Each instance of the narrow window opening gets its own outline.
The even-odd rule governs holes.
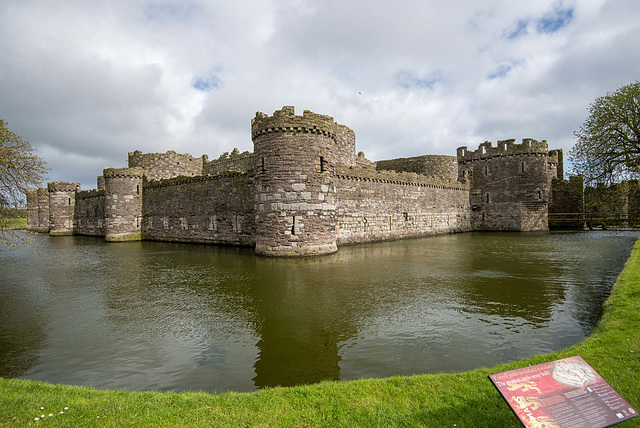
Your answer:
[[[265,158],[263,155],[261,158],[261,168],[262,172],[265,172]]]
[[[485,171],[485,176],[488,176],[488,166],[485,166],[485,170],[484,173]]]
[[[296,235],[295,225],[296,221],[296,217],[297,216],[293,215],[292,220],[292,224],[291,233],[292,235]]]
[[[137,189],[136,189],[138,196],[140,193],[140,185],[137,185]]]
[[[483,211],[482,216],[482,220],[484,223],[485,219],[485,214]]]
[[[68,205],[71,205],[71,198],[68,198]]]
[[[490,202],[490,195],[488,192],[486,195],[486,203],[489,204]]]
[[[525,164],[523,161],[521,164],[521,172],[525,172]]]
[[[325,172],[325,161],[323,156],[320,156],[320,172]]]
[[[538,190],[538,199],[541,200],[542,198],[542,194],[541,190]]]

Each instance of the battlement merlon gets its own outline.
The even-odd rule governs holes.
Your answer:
[[[323,115],[314,113],[308,110],[304,110],[302,116],[295,116],[294,106],[284,106],[282,109],[274,112],[273,116],[269,116],[261,112],[257,112],[255,117],[251,122],[251,129],[252,139],[261,134],[276,132],[302,132],[317,133],[330,136],[335,139],[338,125],[331,116]]]
[[[106,180],[106,178],[122,177],[137,178],[144,178],[146,171],[144,168],[106,168],[103,172],[103,176]]]
[[[56,192],[75,192],[80,191],[80,183],[74,182],[75,183],[57,181],[47,183],[47,188],[49,193]]]
[[[457,158],[458,162],[462,162],[475,160],[488,159],[494,157],[499,157],[532,154],[541,154],[548,155],[548,145],[546,140],[539,141],[531,138],[524,138],[521,144],[515,143],[515,139],[503,140],[498,141],[495,147],[489,141],[480,144],[478,149],[474,151],[469,151],[465,145],[457,149]]]

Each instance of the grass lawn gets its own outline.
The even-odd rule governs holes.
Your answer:
[[[0,379],[0,426],[78,426],[312,426],[356,426],[519,427],[519,422],[487,378],[489,374],[575,355],[580,355],[612,385],[636,410],[640,410],[640,242],[638,240],[605,306],[604,314],[593,334],[580,344],[553,353],[462,373],[369,379],[346,382],[331,382],[288,388],[273,388],[250,393],[227,393],[221,394],[106,391],[20,380]],[[640,417],[623,423],[621,427],[640,426]],[[46,419],[34,423],[34,418],[43,414]]]
[[[7,218],[0,218],[0,230],[19,230],[27,228],[27,219],[19,217],[9,217]]]

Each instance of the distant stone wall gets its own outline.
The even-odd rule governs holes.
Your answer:
[[[227,171],[234,171],[247,172],[252,170],[254,162],[254,157],[253,153],[247,151],[247,152],[240,153],[236,148],[230,153],[224,153],[217,159],[210,161],[205,157],[203,164],[203,175],[215,175]]]
[[[567,180],[554,179],[552,183],[552,194],[549,203],[549,213],[579,213],[583,212],[584,202],[584,180],[582,176],[572,176]]]
[[[471,230],[469,214],[469,185],[454,180],[436,179],[412,173],[378,172],[363,168],[351,168],[339,167],[337,171],[337,229],[337,241],[339,245],[371,242],[467,231]]]
[[[413,172],[430,176],[452,180],[456,180],[458,176],[458,163],[455,156],[435,155],[426,155],[422,156],[376,161],[376,169],[381,170],[390,170],[398,172]]]
[[[253,190],[247,173],[223,173],[215,176],[185,177],[155,181],[145,183],[143,195],[143,237],[148,240],[252,246],[255,242],[255,217],[253,201]]]
[[[105,236],[105,194],[104,190],[89,190],[87,191],[81,191],[76,194],[75,214],[76,224],[75,233],[80,235],[97,236]]]
[[[202,175],[204,158],[200,157],[196,158],[188,154],[178,154],[174,151],[169,151],[165,153],[143,153],[140,151],[135,151],[128,154],[128,163],[130,168],[144,168],[146,171],[146,178],[149,180],[167,179],[179,176],[195,176]]]

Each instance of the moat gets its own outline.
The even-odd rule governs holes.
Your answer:
[[[18,250],[0,253],[0,376],[108,388],[155,390],[249,391],[268,386],[318,382],[325,379],[340,380],[465,370],[551,351],[580,342],[595,328],[604,302],[635,241],[639,232],[597,231],[591,232],[469,233],[340,248],[340,252],[319,258],[283,259],[256,257],[252,249],[152,242],[108,243],[94,237],[37,235],[34,242]]]

